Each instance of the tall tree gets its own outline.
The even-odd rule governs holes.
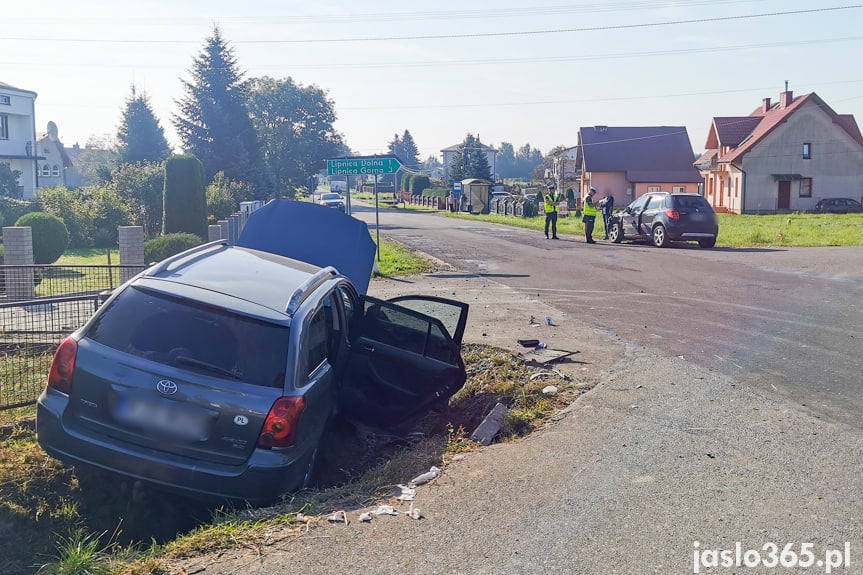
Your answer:
[[[414,169],[418,167],[419,163],[419,151],[412,136],[408,130],[406,129],[401,139],[402,151],[402,155],[400,157],[405,163],[406,167]]]
[[[222,36],[218,27],[214,26],[212,35],[206,39],[202,50],[194,60],[190,71],[191,81],[183,81],[185,96],[178,103],[180,113],[174,116],[173,122],[187,153],[194,154],[202,163],[208,180],[216,173],[222,170],[229,179],[252,183],[257,197],[265,197],[268,191],[266,180],[260,164],[260,151],[257,136],[246,106],[246,91],[233,50]]]
[[[405,150],[404,145],[399,134],[394,134],[393,140],[388,143],[388,151],[389,153],[398,157],[403,158]]]
[[[508,142],[501,142],[497,156],[496,163],[496,170],[501,178],[517,178],[521,177],[517,168],[514,148],[512,144]]]
[[[295,83],[291,78],[277,79],[264,77],[250,79],[246,84],[248,110],[261,145],[264,161],[276,187],[276,195],[294,197],[295,189],[306,186],[311,176],[321,170],[326,159],[337,157],[343,153],[345,147],[341,136],[333,127],[336,117],[333,101],[328,98],[325,91],[313,85],[305,86]]]
[[[131,164],[138,162],[161,162],[171,155],[171,150],[164,135],[164,131],[154,113],[152,109],[148,95],[144,92],[139,94],[133,84],[123,112],[120,125],[117,133],[118,143],[118,152],[122,163]]]
[[[467,133],[466,139],[458,147],[449,165],[447,178],[450,183],[470,178],[491,179],[491,171],[486,154],[486,149],[479,138]]]

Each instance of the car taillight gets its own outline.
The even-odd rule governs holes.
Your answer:
[[[77,342],[70,337],[63,341],[55,353],[51,366],[47,382],[48,386],[66,394],[71,393],[73,373],[75,366],[75,361],[77,353]]]
[[[678,211],[675,209],[670,209],[665,211],[666,217],[677,220],[680,219],[680,215]]]
[[[301,397],[280,397],[274,404],[270,410],[257,442],[258,447],[267,448],[290,447],[294,442],[300,417],[305,405],[305,399]]]

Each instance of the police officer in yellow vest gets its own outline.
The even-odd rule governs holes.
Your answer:
[[[560,194],[556,192],[555,186],[552,183],[548,188],[547,192],[544,197],[544,206],[546,215],[545,226],[545,237],[549,239],[549,224],[551,224],[552,234],[551,239],[558,239],[557,234],[556,227],[558,215],[558,204],[562,199]]]
[[[595,188],[591,187],[586,198],[584,203],[583,216],[582,220],[585,225],[585,232],[586,242],[590,244],[596,243],[591,236],[594,228],[597,211],[596,204],[593,198],[596,192]]]

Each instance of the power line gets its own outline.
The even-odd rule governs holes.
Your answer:
[[[782,11],[753,14],[667,21],[659,22],[601,26],[536,30],[529,31],[487,32],[406,36],[392,36],[357,38],[348,37],[336,38],[261,40],[234,40],[230,44],[241,45],[286,44],[324,44],[399,41],[490,38],[604,31],[641,29],[689,24],[737,21],[771,17],[833,12],[863,8],[863,4],[789,11]],[[199,44],[199,42],[186,40],[156,40],[73,38],[58,38],[54,37],[34,38],[3,36],[0,40],[15,41],[44,42],[116,44]]]

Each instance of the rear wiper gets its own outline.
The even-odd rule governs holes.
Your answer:
[[[241,379],[233,372],[216,365],[186,356],[179,356],[175,358],[175,364],[182,364],[196,367],[226,376],[236,380]]]

